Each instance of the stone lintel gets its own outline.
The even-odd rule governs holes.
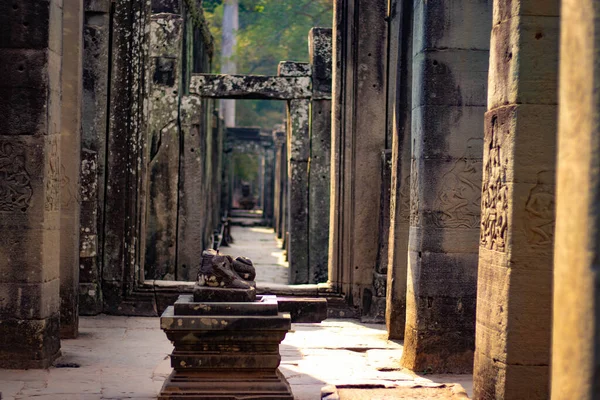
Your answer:
[[[84,10],[85,12],[108,13],[110,10],[112,0],[84,0]]]
[[[312,75],[312,71],[311,64],[307,63],[288,61],[281,61],[278,66],[278,75],[288,77],[309,77]]]
[[[152,9],[152,13],[155,14],[162,13],[181,14],[182,10],[182,0],[152,0],[151,3]]]
[[[311,87],[311,78],[308,76],[294,76],[290,77],[278,76],[240,75],[207,74],[194,74],[191,79],[190,88],[191,93],[203,97],[227,99],[266,99],[277,100],[306,99],[310,98],[312,94]]]

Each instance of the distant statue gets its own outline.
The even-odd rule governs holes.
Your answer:
[[[203,286],[238,289],[250,289],[256,276],[256,272],[251,260],[245,257],[238,257],[235,259],[228,255],[221,255],[216,250],[204,250],[202,254],[202,258],[197,278],[197,282],[199,286]]]
[[[256,203],[256,201],[252,195],[251,192],[251,188],[249,184],[245,183],[242,186],[241,190],[242,194],[242,198],[240,199],[239,203],[242,208],[246,210],[251,210],[255,207]]]

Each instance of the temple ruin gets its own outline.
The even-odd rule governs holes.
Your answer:
[[[600,0],[333,0],[332,26],[316,26],[308,32],[307,63],[281,59],[276,75],[212,74],[215,45],[200,0],[4,0],[0,5],[0,279],[0,396],[3,370],[55,368],[63,340],[77,339],[81,316],[154,317],[158,330],[160,315],[180,298],[191,299],[203,252],[236,239],[231,217],[251,218],[269,233],[288,263],[284,283],[266,284],[257,278],[256,293],[268,303],[263,308],[280,320],[270,360],[290,324],[344,318],[364,324],[385,324],[386,335],[397,354],[396,367],[424,374],[463,374],[472,382],[472,397],[477,400],[600,399],[600,281],[598,277],[600,180],[600,99],[596,94],[600,68]],[[286,110],[281,126],[227,126],[219,111],[219,101],[261,99],[283,102]],[[236,154],[251,154],[256,162],[256,181],[251,188],[233,175]],[[179,341],[175,321],[162,322]],[[324,399],[335,394],[332,388],[322,391]]]

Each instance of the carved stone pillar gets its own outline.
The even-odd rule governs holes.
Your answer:
[[[474,398],[479,399],[547,399],[549,386],[553,249],[558,63],[559,2],[542,0],[515,3],[507,0],[494,2],[494,17],[491,41],[488,105],[485,121],[484,162],[477,304],[477,330],[474,375]]]
[[[60,204],[60,169],[61,91],[63,1],[58,0],[24,0],[16,2],[0,2],[0,66],[3,76],[0,86],[0,219],[0,338],[0,368],[48,368],[60,352],[59,316]]]
[[[412,370],[442,373],[465,373],[472,370],[475,329],[475,317],[482,160],[483,124],[487,90],[489,34],[492,12],[491,1],[465,1],[435,2],[417,1],[414,5],[412,125],[411,195],[405,341],[402,364]]]

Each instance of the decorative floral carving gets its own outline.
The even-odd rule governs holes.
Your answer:
[[[24,148],[21,145],[13,143],[2,143],[0,146],[0,211],[17,211],[26,212],[30,205],[33,192],[32,189],[30,176],[26,169],[26,156]]]

